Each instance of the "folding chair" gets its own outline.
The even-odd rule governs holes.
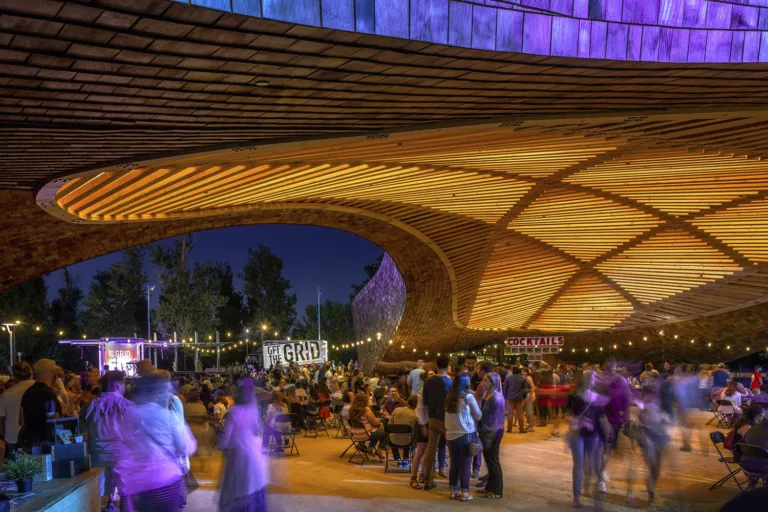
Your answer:
[[[369,448],[371,437],[370,433],[365,429],[365,425],[361,422],[356,420],[350,420],[350,438],[353,444],[349,447],[354,449],[354,451],[348,462],[352,463],[355,457],[360,457],[360,464],[361,466],[371,458],[371,452]],[[379,462],[384,462],[379,456],[378,454],[374,453]]]
[[[735,476],[742,471],[741,467],[732,468],[731,465],[738,466],[738,463],[733,456],[725,456],[719,447],[725,442],[725,437],[723,433],[719,431],[710,432],[710,438],[719,456],[718,461],[724,464],[728,472],[726,476],[719,480],[708,489],[711,491],[718,488],[725,484],[728,480],[732,478],[742,492],[743,490],[742,485]]]
[[[726,399],[721,400],[717,400],[717,407],[720,414],[722,418],[721,422],[723,426],[717,428],[730,428],[738,417],[740,415],[734,406],[732,402]]]
[[[290,424],[290,429],[282,429],[276,432],[281,436],[281,442],[285,439],[289,439],[289,444],[283,446],[284,449],[290,448],[290,452],[286,455],[294,455],[300,455],[296,442],[296,438],[298,427],[298,416],[295,414],[280,414],[275,417],[275,425],[282,424]],[[274,438],[270,436],[268,451],[268,454],[271,455],[276,452],[277,446]]]
[[[349,438],[349,432],[350,428],[348,422],[339,413],[338,418],[338,426],[336,432],[335,439],[343,438]]]
[[[328,428],[333,428],[333,420],[334,418],[332,409],[331,411],[332,402],[333,401],[329,400],[327,401],[323,401],[318,404],[320,408],[324,407],[328,407],[331,415],[327,418],[320,418],[324,426]]]
[[[332,428],[337,427],[337,435],[340,428],[341,424],[341,412],[343,408],[343,403],[338,403],[334,402],[331,407],[331,414],[330,423],[328,427],[332,429]]]
[[[734,452],[738,460],[742,470],[749,480],[748,489],[755,487],[757,483],[761,482],[764,487],[768,484],[768,450],[759,446],[739,443],[734,446]]]
[[[330,436],[328,433],[323,420],[319,416],[318,408],[313,404],[305,406],[305,420],[306,430],[303,437],[310,437],[316,438],[320,432],[324,432],[329,438]]]
[[[711,411],[714,416],[707,421],[706,425],[711,425],[714,423],[716,428],[728,428],[727,422],[727,418],[719,412],[717,401],[712,401]],[[732,406],[729,401],[728,404]]]
[[[407,449],[408,453],[407,461],[410,465],[412,458],[412,452],[411,448],[413,439],[413,429],[409,425],[391,424],[388,423],[385,427],[385,432],[387,436],[387,442],[385,454],[385,473],[387,473],[389,468],[388,464],[389,458],[388,454],[391,450],[394,458],[394,449],[398,449],[403,450],[403,455]],[[406,470],[410,471],[410,467]],[[402,470],[404,468],[398,468]]]

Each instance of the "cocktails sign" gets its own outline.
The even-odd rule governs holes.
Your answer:
[[[564,344],[564,336],[546,336],[544,337],[508,337],[506,340],[507,345],[513,347],[562,347]]]
[[[294,362],[300,365],[313,362],[317,364],[326,362],[327,358],[327,341],[321,340],[308,340],[306,341],[265,341],[263,348],[263,356],[264,368],[268,368],[273,365],[279,364],[289,364]]]

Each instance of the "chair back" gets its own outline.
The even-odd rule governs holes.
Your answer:
[[[320,407],[330,407],[332,403],[331,399],[326,401],[324,401],[320,402]]]
[[[280,414],[275,417],[275,424],[277,430],[277,425],[283,424],[284,425],[290,425],[289,429],[279,429],[279,433],[295,433],[298,423],[298,416],[295,414]]]
[[[723,458],[723,454],[720,447],[725,441],[725,437],[723,433],[719,431],[712,431],[709,436],[718,454],[718,457]]]
[[[768,461],[768,451],[764,448],[760,446],[753,445],[742,443],[737,443],[734,448],[734,451],[737,452],[740,458],[745,457],[761,460]]]
[[[370,440],[370,434],[366,428],[365,424],[358,420],[349,420],[350,431],[350,435],[353,441],[360,442],[366,441]]]
[[[728,400],[722,399],[724,400],[717,400],[718,408],[722,414],[736,414],[736,411],[732,402]]]
[[[754,479],[768,479],[768,451],[760,446],[746,444],[744,443],[737,443],[734,448],[735,458],[737,458],[740,466],[744,473]]]
[[[407,447],[412,445],[413,434],[413,430],[411,426],[402,424],[394,424],[388,423],[385,427],[385,431],[389,445],[397,447]]]

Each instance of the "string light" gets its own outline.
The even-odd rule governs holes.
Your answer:
[[[390,345],[392,345],[393,341],[393,340],[390,339],[388,343]]]
[[[40,331],[40,326],[36,326],[35,329],[36,331]]]
[[[712,343],[710,342],[706,345],[709,347],[711,347]]]
[[[691,345],[693,345],[693,340],[691,340]]]
[[[617,349],[617,345],[615,343],[613,346],[613,349]]]
[[[632,346],[633,342],[632,344],[632,341],[630,341],[628,342],[629,346]]]

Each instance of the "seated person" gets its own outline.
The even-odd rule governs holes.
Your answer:
[[[362,394],[355,394],[348,413],[350,422],[359,422],[357,427],[350,425],[351,432],[356,441],[361,441],[366,440],[370,434],[369,450],[382,459],[385,455],[382,451],[386,445],[386,435],[384,431],[383,424],[377,419],[368,405],[366,396]],[[377,451],[376,447],[377,442],[379,447]]]
[[[755,405],[750,405],[743,408],[743,412],[733,425],[734,433],[732,446],[727,446],[726,448],[732,449],[735,444],[745,442],[744,439],[745,434],[754,426],[761,423],[765,416],[765,412],[762,407]]]
[[[377,384],[373,392],[373,396],[376,404],[380,404],[385,397],[386,397],[388,392],[387,389],[386,379],[380,379]]]
[[[381,411],[383,419],[387,421],[391,418],[394,411],[398,408],[404,407],[406,403],[399,394],[395,386],[390,386],[388,395],[381,404]]]
[[[725,405],[718,405],[718,411],[728,417],[729,422],[732,423],[736,415],[740,415],[742,411],[741,407],[742,405],[742,395],[738,392],[736,382],[732,381],[729,381],[726,387],[721,390],[718,400],[725,400],[731,402],[732,408]]]
[[[392,414],[389,424],[398,425],[407,425],[413,430],[417,422],[416,408],[418,404],[418,395],[411,395],[407,402],[407,406],[396,408]],[[397,448],[392,448],[393,455],[399,466],[407,466],[409,458],[409,447],[404,448],[403,458],[401,459],[399,451]]]
[[[763,408],[763,421],[757,423],[746,431],[742,443],[758,446],[768,450],[768,423],[764,420],[765,410]],[[740,462],[741,466],[748,471],[768,471],[768,463],[763,460],[756,460],[745,457]],[[750,486],[754,488],[755,482],[750,482]]]
[[[281,431],[284,426],[275,421],[278,415],[289,414],[289,407],[281,390],[275,389],[273,392],[273,402],[268,405],[265,423],[267,428],[263,441],[265,445],[269,442],[269,437],[272,436],[275,442],[277,452],[284,452]],[[288,445],[288,438],[284,441]]]

